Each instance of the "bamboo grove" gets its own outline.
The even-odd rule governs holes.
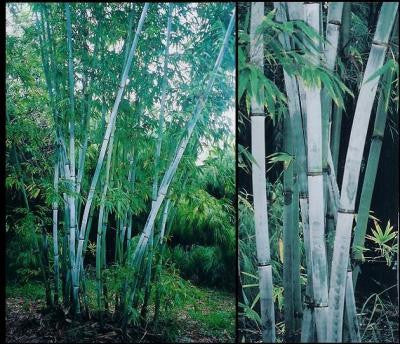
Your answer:
[[[356,306],[355,292],[362,262],[372,197],[388,112],[396,113],[392,103],[397,103],[396,92],[398,73],[398,3],[384,2],[370,24],[371,32],[365,45],[367,59],[357,71],[356,83],[348,77],[350,57],[354,55],[350,32],[356,18],[354,4],[339,2],[320,3],[276,2],[272,4],[254,2],[239,5],[239,77],[238,81],[239,121],[251,133],[251,145],[239,147],[239,164],[252,178],[252,201],[248,201],[245,194],[239,195],[239,237],[243,235],[239,246],[241,262],[239,278],[242,288],[242,313],[247,321],[257,323],[264,342],[276,342],[277,330],[284,333],[284,342],[361,342],[359,310]],[[277,182],[268,182],[268,173],[278,162],[283,163],[282,189],[275,191]],[[255,269],[250,263],[245,241],[254,240],[257,251]],[[277,191],[282,193],[282,209],[278,215],[269,203],[276,197]],[[282,309],[284,331],[275,322],[276,299]],[[271,118],[276,134],[273,138],[266,136],[265,117]],[[351,123],[350,138],[344,138],[341,130],[344,120]],[[266,156],[265,144],[277,147],[274,154]],[[254,221],[255,237],[245,228]],[[277,238],[277,227],[282,226],[282,243]],[[260,303],[260,316],[253,311],[258,299]],[[267,172],[265,165],[266,157],[273,165]],[[364,158],[366,162],[365,174],[361,172]],[[372,139],[368,152],[366,143],[367,139]],[[341,155],[345,156],[344,163],[339,163]],[[246,219],[254,212],[254,220]],[[282,217],[281,226],[275,223]],[[280,297],[285,297],[281,307]],[[249,295],[257,295],[253,301]],[[267,196],[268,190],[274,196]]]
[[[151,291],[156,292],[153,319],[156,324],[160,316],[162,294],[160,280],[167,241],[177,211],[176,206],[192,183],[203,142],[216,147],[229,128],[222,113],[232,106],[233,96],[235,10],[233,4],[115,3],[111,4],[81,3],[41,4],[28,4],[31,24],[24,32],[34,42],[32,48],[38,57],[38,68],[17,76],[34,84],[48,116],[38,125],[51,129],[37,134],[37,139],[45,142],[48,148],[42,159],[52,159],[46,169],[53,181],[47,185],[46,200],[52,207],[51,233],[43,222],[41,235],[34,235],[35,255],[40,265],[41,277],[45,286],[47,307],[66,309],[76,319],[88,317],[95,310],[103,325],[106,315],[112,313],[126,333],[128,324],[148,323]],[[27,188],[16,138],[7,142],[10,164],[16,174],[8,179],[8,186],[16,186],[23,197],[27,215],[37,203],[38,187]],[[89,309],[86,257],[90,251],[95,257],[95,286],[97,298],[97,309]],[[16,122],[12,93],[17,86],[11,80],[7,82],[7,129],[11,133]],[[118,279],[118,290],[108,290],[106,281],[111,278]],[[120,273],[111,276],[108,268],[117,265]],[[139,214],[146,213],[146,222],[141,221]],[[95,237],[95,245],[88,239]],[[49,262],[50,250],[53,263]],[[50,233],[52,242],[47,242]]]

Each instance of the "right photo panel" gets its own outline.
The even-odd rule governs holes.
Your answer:
[[[398,55],[398,2],[238,2],[238,9],[237,180],[238,204],[238,342],[398,342],[399,290],[398,263],[399,224],[398,111],[399,78]]]

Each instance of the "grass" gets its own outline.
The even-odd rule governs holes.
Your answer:
[[[189,313],[192,318],[204,324],[206,328],[207,328],[213,331],[220,330],[222,330],[226,328],[229,328],[231,324],[230,318],[231,316],[230,312],[224,311],[219,311],[215,313],[209,314],[205,314],[190,310],[189,309]]]
[[[31,282],[24,285],[8,284],[6,286],[6,298],[10,298],[23,297],[26,301],[30,301],[45,300],[45,292],[44,288],[42,284],[38,282]]]
[[[162,283],[164,295],[164,300],[168,300],[169,296],[173,298],[171,302],[164,303],[163,322],[173,323],[176,328],[176,333],[170,341],[199,341],[203,338],[207,337],[211,341],[230,342],[234,342],[235,334],[235,319],[236,317],[235,300],[234,294],[218,290],[196,286],[189,281],[182,279],[170,270],[162,274]]]

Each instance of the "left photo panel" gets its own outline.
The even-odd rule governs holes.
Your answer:
[[[236,342],[236,281],[237,269],[235,153],[236,27],[236,6],[235,2],[217,3],[161,3],[6,3],[6,112],[4,120],[6,132],[5,181],[6,201],[5,214],[6,342]]]

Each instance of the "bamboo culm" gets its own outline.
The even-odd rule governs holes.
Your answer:
[[[328,287],[326,251],[325,245],[324,228],[325,219],[324,198],[323,166],[322,155],[322,125],[321,102],[320,89],[316,86],[310,86],[306,85],[305,91],[306,95],[307,114],[312,114],[307,121],[307,151],[308,179],[310,240],[312,271],[313,294],[315,302],[315,319],[318,341],[323,343],[326,339],[326,331],[328,311]],[[305,21],[317,32],[319,32],[320,20],[320,3],[309,3],[304,5],[305,11]],[[318,65],[318,60],[313,56],[309,57]]]
[[[157,288],[156,291],[155,304],[155,308],[153,322],[157,324],[160,309],[161,297],[161,272],[163,260],[163,256],[165,251],[166,243],[166,237],[168,237],[171,226],[174,216],[171,216],[170,223],[168,227],[166,233],[165,230],[166,224],[170,210],[170,204],[171,202],[169,198],[168,198],[164,207],[163,218],[161,228],[159,243],[160,248],[159,259],[156,266],[155,279],[155,284]],[[164,235],[165,232],[165,237]]]
[[[85,206],[80,229],[78,246],[75,264],[79,269],[80,265],[79,262],[82,258],[83,243],[90,209],[99,177],[108,144],[110,139],[111,133],[115,124],[115,120],[125,87],[128,75],[139,38],[147,12],[150,3],[145,3],[141,15],[132,45],[130,51],[128,59],[122,75],[114,105],[110,117],[101,147],[99,157],[96,166],[95,172],[92,179],[87,199]]]
[[[261,323],[262,338],[264,342],[275,342],[275,320],[273,296],[272,265],[271,265],[268,227],[266,173],[265,168],[265,121],[264,108],[262,104],[258,103],[254,96],[251,100],[251,152],[254,159],[252,163],[252,181],[256,243],[260,297]],[[264,55],[263,51],[264,47],[262,35],[256,34],[257,28],[261,25],[264,14],[264,4],[260,3],[252,2],[251,7],[250,36],[250,61],[263,71],[264,63]]]
[[[346,272],[348,263],[355,202],[362,157],[371,111],[380,77],[369,80],[375,71],[380,68],[383,64],[387,48],[387,44],[398,8],[398,3],[383,3],[379,17],[371,49],[365,71],[357,103],[347,152],[340,198],[340,207],[338,213],[338,220],[336,228],[330,283],[329,304],[329,316],[327,336],[328,341],[337,342],[342,341],[342,330],[345,289]]]
[[[205,92],[199,98],[194,109],[192,117],[187,124],[185,132],[178,146],[174,156],[160,184],[157,199],[148,216],[145,226],[141,235],[137,246],[130,260],[131,264],[140,265],[146,245],[156,217],[164,199],[165,199],[168,189],[191,136],[195,126],[200,116],[202,110],[216,78],[216,73],[219,68],[226,49],[227,47],[229,38],[233,30],[235,14],[235,10],[231,17],[225,36],[224,41],[213,69],[212,75],[207,84]]]
[[[378,166],[381,149],[385,130],[387,115],[387,109],[385,109],[385,96],[383,93],[385,88],[384,85],[392,82],[393,74],[393,70],[389,69],[383,77],[382,82],[383,87],[379,97],[370,148],[363,182],[358,211],[357,220],[352,247],[353,256],[357,264],[353,271],[353,283],[356,287],[357,278],[360,271],[360,266],[362,262],[363,256],[361,248],[365,246],[364,245],[371,203]]]
[[[334,168],[335,173],[337,174],[338,170],[339,151],[340,143],[341,132],[342,114],[343,110],[342,107],[336,106],[334,103],[334,109],[332,114],[331,131],[331,136],[330,145],[331,149]],[[351,8],[351,2],[345,2],[343,6],[342,25],[341,24],[340,45],[341,54],[342,62],[344,57],[346,57],[346,53],[350,36]],[[344,80],[345,74],[345,70],[341,70],[340,73],[341,80]]]
[[[156,201],[158,192],[158,178],[160,166],[160,162],[161,148],[163,139],[164,123],[164,116],[167,92],[168,80],[168,74],[167,76],[168,66],[169,48],[170,42],[172,18],[173,4],[169,2],[168,9],[168,14],[166,38],[166,42],[163,71],[163,79],[161,95],[160,111],[158,129],[158,136],[156,145],[154,173],[152,193],[152,205],[154,205]],[[146,271],[145,299],[142,308],[141,317],[142,315],[142,321],[145,321],[147,312],[147,306],[151,289],[151,285],[150,281],[152,260],[153,244],[152,242],[148,257],[148,263]],[[150,232],[153,238],[152,241],[154,241],[154,228]]]
[[[322,146],[323,161],[322,161],[324,176],[324,189],[325,193],[324,198],[326,210],[326,215],[325,219],[326,223],[328,274],[330,270],[330,265],[333,247],[330,242],[333,242],[334,228],[332,218],[334,215],[333,206],[331,199],[328,194],[329,180],[332,169],[328,167],[328,152],[330,149],[330,136],[329,138],[332,107],[332,99],[325,87],[323,87],[321,94],[323,131],[322,138],[323,139]],[[327,69],[332,72],[334,71],[339,43],[339,36],[341,28],[342,16],[344,4],[343,2],[331,2],[328,6],[327,24],[326,31],[326,42],[324,51],[324,55]]]
[[[307,281],[305,303],[303,314],[301,336],[301,341],[304,342],[312,341],[314,329],[314,321],[312,304],[314,304],[312,286],[312,271],[308,211],[308,204],[307,167],[307,160],[304,141],[306,134],[303,130],[303,122],[302,118],[306,118],[306,110],[301,104],[305,105],[305,96],[302,91],[304,88],[299,83],[300,80],[293,76],[289,76],[287,72],[283,69],[286,92],[288,96],[288,108],[291,119],[291,123],[293,127],[294,151],[296,158],[296,170],[298,178],[299,188],[299,198],[305,250],[306,254],[307,274]],[[303,5],[300,3],[279,3],[275,2],[273,6],[277,9],[276,20],[282,22],[287,21],[286,13],[287,11],[291,20],[304,20]],[[281,34],[277,36],[285,50],[291,50],[292,46],[287,35]],[[299,101],[303,97],[302,102]]]
[[[54,267],[54,282],[55,286],[54,293],[54,304],[57,306],[59,302],[60,279],[59,274],[59,261],[58,238],[58,194],[59,172],[59,164],[57,159],[54,166],[54,181],[53,185],[54,187],[55,197],[52,203],[53,213],[53,245]]]
[[[283,181],[284,185],[284,189],[283,193],[284,197],[283,237],[284,248],[283,253],[283,269],[285,305],[285,332],[286,342],[296,341],[295,335],[297,331],[295,313],[295,299],[301,299],[294,294],[301,291],[299,283],[300,277],[300,261],[295,258],[296,249],[299,250],[298,244],[299,240],[298,233],[298,221],[296,218],[296,211],[298,211],[298,199],[294,195],[295,188],[294,183],[294,159],[284,171]],[[284,148],[287,153],[293,155],[292,130],[290,126],[290,119],[288,115],[284,118]],[[297,208],[294,201],[297,200]]]

